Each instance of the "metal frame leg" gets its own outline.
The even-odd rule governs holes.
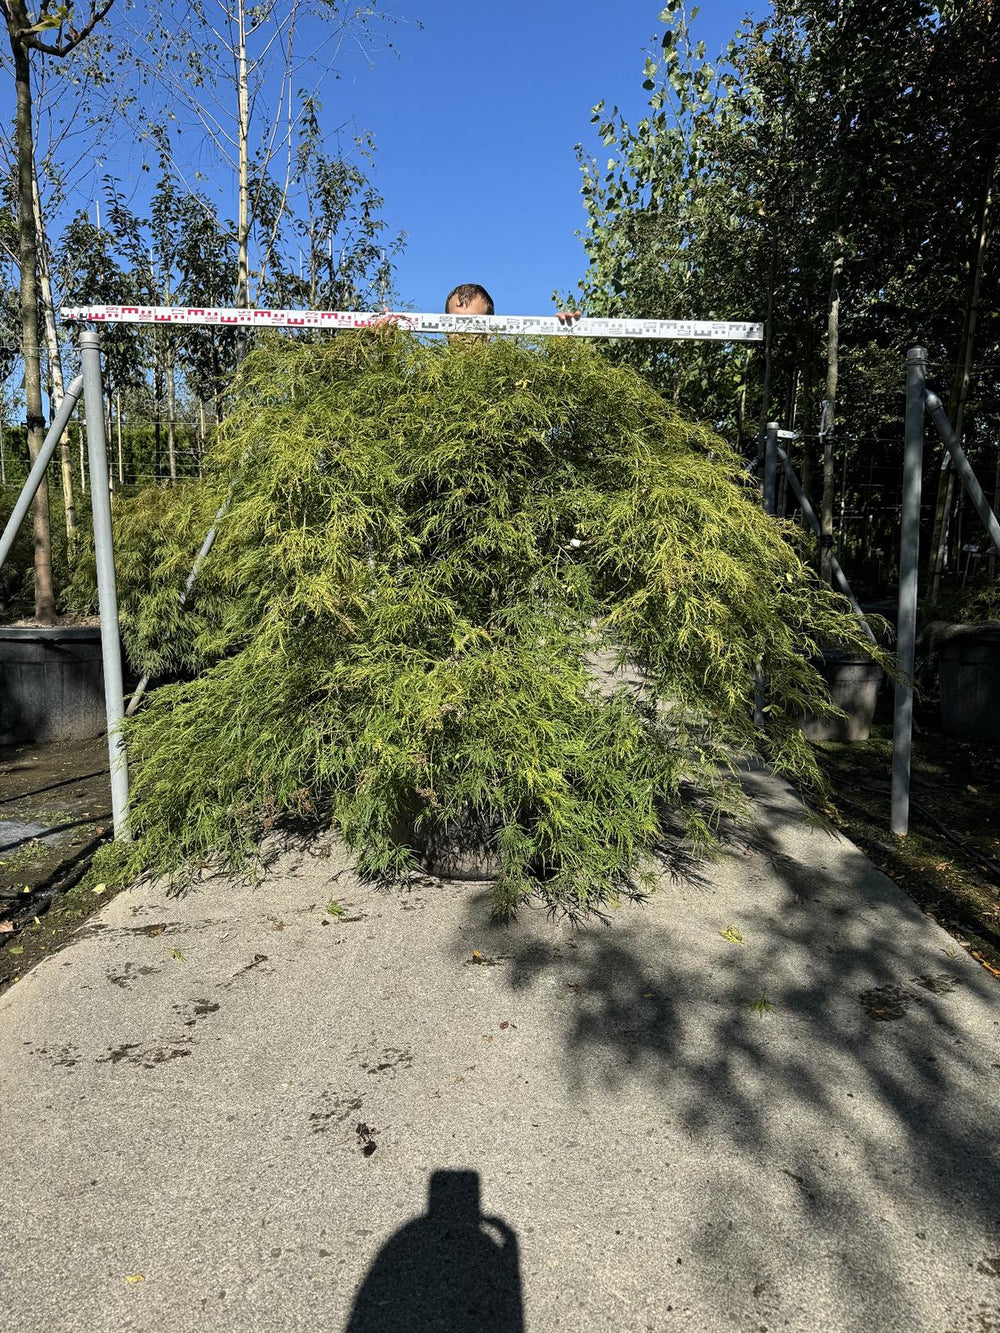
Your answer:
[[[131,841],[129,814],[129,786],[127,762],[121,730],[124,713],[123,680],[105,429],[104,400],[99,333],[88,330],[81,333],[80,338],[98,592],[113,814],[115,839],[126,842]]]
[[[926,349],[912,346],[907,353],[907,372],[899,584],[897,640],[897,659],[900,675],[895,691],[892,767],[891,831],[903,837],[908,833],[913,710],[912,678],[914,673],[918,576],[920,509],[924,432]]]
[[[984,525],[995,548],[1000,552],[1000,525],[965,454],[960,442],[949,422],[940,398],[934,392],[926,391],[924,397],[926,409],[946,446],[948,453],[977,513]]]

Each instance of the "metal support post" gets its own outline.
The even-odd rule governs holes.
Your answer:
[[[6,561],[17,535],[34,499],[47,466],[51,459],[67,426],[83,388],[83,376],[77,376],[67,388],[35,462],[32,467],[0,539],[0,568]]]
[[[954,463],[957,473],[967,492],[996,549],[1000,552],[1000,525],[993,511],[950,423],[940,398],[934,392],[926,391],[924,398],[926,408]]]
[[[99,333],[88,330],[81,333],[80,342],[87,427],[88,460],[91,492],[109,753],[113,819],[116,840],[130,841],[128,768],[121,729],[124,709],[121,652],[113,542]]]
[[[822,534],[820,521],[802,487],[784,448],[777,446],[777,457],[783,468],[788,482],[805,518],[818,538]],[[865,632],[873,643],[878,642],[870,626],[836,557],[831,554],[831,572],[835,586],[849,601],[856,615],[861,618]]]
[[[891,831],[901,837],[908,833],[913,709],[913,678],[915,653],[921,486],[924,434],[926,349],[912,346],[907,353],[907,378],[906,393],[897,640],[897,660],[900,676],[895,688],[891,806]]]
[[[763,501],[765,512],[772,516],[776,515],[778,447],[778,434],[779,426],[777,422],[771,421],[766,426],[763,487]]]

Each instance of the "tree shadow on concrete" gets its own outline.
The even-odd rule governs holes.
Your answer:
[[[575,1097],[621,1092],[623,1105],[654,1106],[687,1144],[718,1156],[719,1172],[709,1171],[700,1211],[713,1229],[703,1257],[716,1269],[740,1268],[747,1235],[725,1230],[739,1179],[762,1183],[761,1210],[792,1210],[803,1237],[825,1254],[845,1251],[863,1234],[877,1234],[878,1242],[838,1264],[834,1279],[842,1308],[858,1311],[856,1328],[869,1327],[860,1314],[878,1300],[896,1327],[916,1327],[913,1257],[886,1220],[891,1211],[909,1234],[975,1232],[994,1248],[954,1256],[962,1269],[991,1272],[1000,1218],[1000,1156],[993,1150],[999,989],[988,973],[975,967],[897,886],[838,838],[803,829],[801,808],[782,783],[749,774],[758,813],[752,857],[719,866],[716,889],[682,894],[673,911],[625,909],[611,928],[552,932],[551,940],[513,931],[486,944],[509,958],[505,978],[514,989],[534,989],[540,981],[561,999],[562,1078]],[[742,940],[722,935],[736,915]]]
[[[427,1212],[406,1224],[388,1240],[376,1257],[358,1292],[344,1333],[471,1333],[524,1333],[524,1319],[517,1233],[499,1218],[480,1214],[480,1176],[474,1171],[437,1170],[430,1176]]]

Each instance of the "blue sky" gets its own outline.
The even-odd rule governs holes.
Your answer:
[[[540,313],[552,310],[551,292],[573,289],[583,269],[583,248],[574,234],[584,224],[574,143],[596,147],[589,120],[591,107],[602,97],[636,120],[643,112],[642,50],[659,30],[657,2],[577,0],[572,4],[522,0],[487,5],[478,0],[404,0],[397,0],[394,10],[421,22],[400,23],[391,35],[400,55],[379,54],[372,69],[350,61],[341,80],[327,91],[327,112],[348,114],[375,133],[378,147],[375,180],[386,200],[385,216],[392,227],[409,233],[396,280],[401,297],[418,309],[438,309],[447,291],[458,282],[479,281],[491,291],[499,313]],[[706,42],[710,56],[723,48],[750,6],[745,0],[709,0],[696,20],[696,31]]]
[[[327,76],[319,90],[332,150],[350,150],[354,131],[369,130],[376,136],[373,182],[385,198],[384,216],[391,232],[406,231],[408,244],[399,259],[396,284],[401,300],[412,308],[438,310],[448,289],[460,282],[481,282],[492,292],[499,313],[543,313],[552,309],[552,291],[573,292],[585,266],[582,245],[576,234],[585,224],[574,144],[605,154],[590,124],[591,108],[602,98],[634,122],[648,110],[642,83],[643,54],[661,31],[658,0],[573,0],[512,0],[487,6],[479,0],[385,0],[380,7],[398,20],[381,26],[372,50],[362,52],[349,41],[336,56],[337,79]],[[151,149],[138,145],[132,116],[117,120],[95,157],[84,154],[72,172],[69,196],[55,215],[53,230],[80,206],[96,221],[106,173],[116,180],[130,206],[144,213],[158,173],[138,170]],[[192,118],[157,85],[140,86],[139,102],[154,96],[177,110],[185,128],[175,147],[188,178],[215,198],[224,216],[235,215],[235,176],[219,160]],[[723,49],[748,10],[764,11],[761,0],[708,0],[697,16],[693,33],[705,41],[710,58]],[[318,46],[320,65],[328,54],[334,31],[304,9],[298,32],[300,57]],[[124,29],[139,45],[150,28],[145,0],[136,0]],[[216,90],[226,115],[233,86],[224,84]],[[304,67],[301,84],[312,85],[317,69]],[[182,18],[185,0],[167,0],[167,15],[173,2]],[[119,30],[107,30],[113,47]],[[331,127],[346,125],[338,138]]]

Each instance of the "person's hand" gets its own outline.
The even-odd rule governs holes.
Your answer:
[[[582,312],[578,310],[573,311],[561,311],[557,313],[556,317],[560,324],[569,327],[582,318]]]

